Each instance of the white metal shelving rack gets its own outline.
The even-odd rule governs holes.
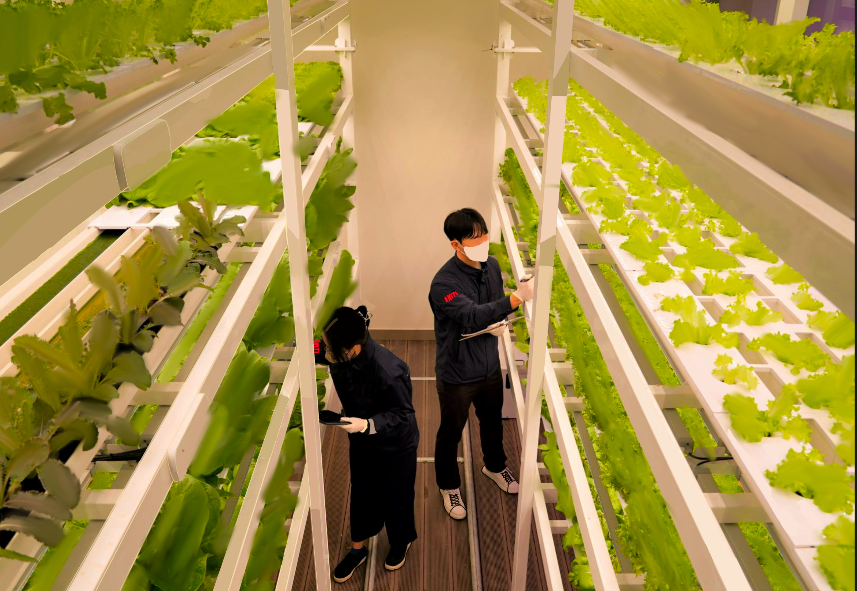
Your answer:
[[[132,256],[142,245],[151,225],[170,213],[151,211],[140,219],[109,219],[102,206],[123,188],[127,154],[114,154],[113,145],[150,132],[153,122],[167,124],[169,144],[157,148],[169,151],[192,139],[201,128],[273,73],[275,77],[280,146],[293,146],[304,126],[297,121],[293,60],[332,30],[338,30],[336,46],[344,78],[333,122],[323,130],[312,155],[305,163],[285,148],[278,163],[265,163],[273,178],[284,183],[284,210],[268,214],[246,207],[245,237],[235,239],[219,252],[223,261],[245,263],[215,319],[216,323],[193,363],[182,370],[184,381],[155,385],[143,392],[128,383],[120,389],[120,397],[110,403],[114,413],[125,416],[140,404],[161,405],[143,437],[150,440],[147,452],[132,471],[127,465],[99,465],[96,469],[119,470],[121,488],[85,491],[74,516],[91,522],[57,583],[68,589],[120,589],[173,482],[183,479],[207,426],[209,406],[284,251],[289,248],[297,348],[271,350],[271,388],[279,388],[279,396],[215,589],[236,589],[240,586],[264,501],[263,492],[274,470],[299,390],[302,398],[307,459],[302,481],[295,485],[300,501],[293,518],[277,591],[289,590],[307,519],[311,513],[316,548],[315,565],[320,590],[330,586],[324,511],[314,363],[298,363],[298,358],[312,359],[312,322],[322,305],[334,269],[344,249],[350,250],[355,260],[353,272],[358,273],[356,219],[345,225],[338,239],[328,247],[316,295],[310,300],[303,214],[305,205],[341,137],[346,146],[354,146],[349,0],[338,1],[293,28],[290,13],[320,4],[317,0],[306,0],[290,10],[286,1],[270,1],[271,42],[54,165],[3,195],[5,204],[43,202],[77,195],[85,186],[98,210],[27,268],[28,276],[11,285],[0,301],[5,316],[97,235],[97,227],[118,223],[130,228],[93,263],[110,271],[117,269],[121,256]],[[82,273],[18,332],[49,338],[56,333],[70,298],[80,307],[98,292]],[[186,295],[181,326],[163,328],[154,349],[143,357],[150,371],[156,374],[208,293],[198,289]],[[92,458],[108,442],[109,434],[102,429],[97,445],[87,452],[77,450],[67,463],[85,486],[93,469]],[[1,559],[0,574],[5,589],[20,589],[32,567],[26,563]],[[8,548],[34,556],[44,551],[38,542],[17,534]],[[12,373],[11,339],[0,348],[3,376]],[[209,269],[203,276],[209,286],[216,280],[217,274]],[[262,246],[238,246],[247,239]],[[251,456],[242,468],[245,479]],[[49,235],[44,238],[56,242],[60,236]]]
[[[699,185],[830,297],[811,291],[831,309],[834,303],[853,316],[853,159],[849,159],[844,174],[832,175],[820,198],[775,171],[793,155],[787,154],[779,161],[761,148],[770,138],[757,138],[752,157],[732,144],[728,134],[741,120],[735,115],[723,138],[705,128],[695,112],[652,92],[625,70],[609,67],[622,61],[609,53],[631,52],[639,62],[664,68],[679,86],[693,76],[704,80],[701,86],[741,94],[754,109],[769,108],[768,119],[790,129],[811,128],[814,142],[820,137],[853,151],[855,133],[753,90],[729,82],[585,19],[574,17],[573,42],[557,45],[557,33],[570,24],[572,3],[555,2],[551,17],[540,22],[527,14],[537,0],[500,0],[495,168],[502,162],[505,147],[513,147],[540,209],[534,307],[524,306],[531,338],[526,404],[518,403],[524,429],[518,528],[529,525],[526,514],[534,512],[540,544],[546,556],[553,551],[551,532],[539,519],[544,495],[530,483],[539,481],[533,438],[538,435],[540,407],[539,384],[551,414],[596,589],[633,588],[641,582],[625,573],[614,574],[567,415],[582,405],[577,397],[562,398],[560,385],[573,392],[564,364],[552,363],[547,353],[546,335],[540,322],[547,323],[554,248],[558,252],[662,492],[703,589],[764,589],[769,584],[739,532],[729,526],[742,520],[770,524],[782,552],[806,589],[830,589],[813,556],[821,541],[821,530],[836,517],[821,512],[808,500],[771,488],[763,472],[774,467],[795,444],[776,438],[750,445],[733,434],[722,396],[740,389],[719,382],[710,374],[717,354],[727,352],[752,366],[763,384],[752,394],[761,406],[776,395],[771,389],[797,380],[784,365],[766,354],[754,356],[742,347],[741,354],[718,347],[674,348],[668,338],[675,316],[659,311],[659,299],[672,293],[696,297],[700,308],[719,317],[727,302],[701,296],[701,272],[698,291],[679,281],[643,286],[636,281],[643,266],[618,247],[625,238],[598,234],[601,218],[587,210],[579,187],[572,187],[570,165],[552,166],[561,159],[562,143],[550,139],[565,128],[566,79],[574,78]],[[648,383],[619,319],[590,267],[599,263],[614,265],[685,383],[675,388]],[[750,492],[737,495],[720,495],[709,476],[700,476],[686,460],[670,410],[680,406],[699,408],[718,441],[736,458],[734,469]],[[550,66],[545,125],[528,114],[509,86],[509,61],[516,50],[511,35],[512,25],[543,53]],[[740,327],[743,343],[771,330],[813,339],[837,361],[852,351],[831,351],[815,332],[803,325],[808,315],[789,301],[790,290],[773,284],[763,273],[769,265],[738,255],[742,273],[754,277],[758,293],[747,301],[751,305],[760,300],[786,315],[786,322],[766,327]],[[526,271],[512,227],[513,209],[496,181],[492,205],[492,242],[503,236],[516,280]],[[800,414],[814,426],[814,444],[830,456],[837,441],[826,412],[803,408]],[[567,186],[584,216],[563,216],[549,188],[558,190],[560,181]],[[517,536],[514,590],[523,590],[527,536]],[[798,229],[821,241],[795,240],[782,228]],[[679,254],[683,247],[669,242],[664,255]],[[601,43],[600,49],[579,42],[585,38]],[[587,243],[604,244],[602,251],[584,248]],[[507,365],[515,364],[506,338]],[[732,240],[718,235],[721,247],[728,247]],[[555,524],[555,531],[560,534],[569,524]]]

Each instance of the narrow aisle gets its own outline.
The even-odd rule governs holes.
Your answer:
[[[446,513],[435,481],[433,458],[435,440],[440,421],[439,403],[435,385],[434,364],[436,346],[434,341],[378,341],[409,364],[413,386],[413,401],[420,431],[415,502],[415,514],[418,539],[411,548],[405,566],[397,572],[387,572],[382,564],[390,547],[385,530],[377,537],[367,565],[359,568],[351,580],[334,588],[343,591],[481,591],[473,588],[471,571],[468,521],[476,518],[481,568],[481,589],[485,591],[509,591],[511,584],[511,567],[514,548],[517,497],[505,494],[480,472],[483,466],[478,421],[472,411],[464,435],[470,437],[472,455],[474,499],[467,498],[465,464],[461,461],[462,494],[469,513],[468,519],[460,522],[450,519]],[[350,547],[348,444],[347,436],[342,430],[328,428],[323,443],[323,459],[331,569]],[[311,525],[307,523],[293,589],[297,591],[314,591],[316,587],[312,559]],[[530,555],[527,591],[547,591],[537,539],[533,529]],[[517,476],[520,460],[520,440],[516,420],[504,420],[504,444],[510,467]],[[567,560],[561,563],[563,575],[567,574]],[[562,536],[554,536],[560,552]],[[464,445],[459,445],[459,457],[463,459]]]

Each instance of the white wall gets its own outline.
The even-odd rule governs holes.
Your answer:
[[[424,3],[401,0],[358,0],[352,3],[353,25],[352,34],[358,47],[354,62],[358,221],[361,290],[359,299],[374,311],[373,329],[431,329],[433,325],[427,297],[432,276],[453,252],[442,231],[443,218],[452,210],[466,206],[475,207],[489,219],[492,156],[496,62],[489,49],[497,34],[498,10],[497,0],[433,0]]]

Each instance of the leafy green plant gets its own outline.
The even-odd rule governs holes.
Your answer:
[[[588,187],[600,187],[612,181],[612,175],[606,168],[599,163],[595,162],[586,162],[575,166],[572,175],[572,181],[575,186]]]
[[[162,208],[172,206],[197,196],[201,191],[207,200],[218,205],[255,205],[264,211],[272,211],[282,197],[282,188],[272,183],[269,172],[263,170],[261,157],[248,143],[240,141],[208,139],[180,150],[166,166],[134,190],[121,194],[130,204],[145,204]]]
[[[158,516],[123,587],[123,591],[134,591],[152,588],[164,591],[194,591],[202,585],[205,578],[207,562],[219,559],[225,554],[224,531],[220,519],[222,508],[222,498],[216,489],[204,482],[189,475],[180,482],[173,484]]]
[[[823,331],[823,338],[826,344],[832,347],[839,348],[847,348],[853,346],[855,342],[855,323],[851,320],[840,311],[833,312],[819,311],[808,319],[807,324],[809,326]]]
[[[732,296],[741,296],[753,291],[755,287],[752,278],[748,277],[742,277],[739,271],[733,270],[723,277],[718,274],[713,272],[709,272],[704,275],[705,283],[703,290],[703,295],[711,295],[720,294]]]
[[[799,309],[810,311],[819,311],[823,306],[823,304],[814,298],[809,292],[809,283],[802,283],[789,299],[796,304]]]
[[[708,345],[715,342],[727,348],[737,347],[739,343],[738,334],[725,332],[721,324],[709,325],[705,319],[705,313],[697,308],[694,298],[690,296],[685,297],[674,296],[665,298],[661,302],[661,309],[678,315],[679,319],[675,321],[670,336],[673,344],[677,347],[685,343],[693,343],[703,345]]]
[[[799,103],[815,103],[841,109],[854,109],[854,34],[849,31],[837,32],[832,24],[821,31],[805,37],[804,30],[818,19],[809,19],[774,25],[754,20],[749,22],[744,13],[721,11],[719,6],[699,0],[684,2],[677,0],[643,0],[636,2],[625,0],[580,0],[574,7],[590,18],[603,18],[606,26],[648,42],[654,42],[676,47],[680,53],[679,60],[703,61],[713,64],[726,63],[736,60],[748,74],[775,78],[771,84],[783,90],[784,95]]]
[[[563,537],[563,547],[567,550],[571,547],[575,557],[570,568],[569,579],[576,588],[588,590],[596,588],[586,558],[585,550],[578,524],[571,492],[562,464],[562,459],[557,445],[555,433],[548,431],[545,435],[547,440],[545,444],[539,446],[542,460],[550,473],[551,481],[556,486],[558,498],[555,508],[567,518],[572,524]]]
[[[802,398],[803,403],[812,408],[827,408],[833,418],[854,425],[855,401],[855,355],[844,356],[840,365],[831,361],[827,362],[822,373],[817,374],[798,380],[795,385]]]
[[[778,432],[787,439],[794,438],[805,443],[809,443],[811,436],[811,428],[805,420],[795,413],[798,408],[798,397],[794,388],[787,384],[776,399],[769,401],[767,411],[760,411],[752,397],[740,394],[729,394],[724,397],[723,406],[729,412],[733,429],[744,439],[749,442],[759,442],[765,437],[769,437]]]
[[[349,251],[343,250],[339,261],[332,274],[324,303],[315,322],[315,331],[318,335],[337,309],[343,306],[345,302],[357,288],[357,282],[352,279],[352,273],[355,262]]]
[[[641,220],[636,220],[631,223],[629,231],[629,239],[622,243],[620,248],[630,253],[638,259],[650,262],[655,262],[662,254],[662,248],[666,243],[669,236],[665,233],[660,233],[656,238],[651,239],[652,230],[646,223]]]
[[[241,345],[233,358],[221,384],[210,407],[211,420],[197,452],[188,470],[191,475],[201,478],[217,474],[226,468],[238,465],[246,452],[251,446],[261,443],[276,397],[272,396],[256,398],[267,387],[270,380],[270,364],[267,359]]]
[[[342,152],[338,152],[327,162],[321,176],[312,193],[305,209],[306,232],[309,249],[314,251],[326,248],[339,234],[341,228],[348,220],[348,213],[354,206],[350,199],[356,191],[356,187],[344,184],[357,166],[351,155],[353,148]]]
[[[772,263],[778,262],[779,258],[766,246],[761,241],[757,233],[745,233],[730,246],[730,251],[734,253],[743,255]]]
[[[672,267],[667,264],[651,261],[647,261],[644,266],[645,273],[637,278],[642,285],[648,285],[652,282],[665,282],[675,277],[675,272]]]
[[[290,429],[287,433],[272,477],[264,493],[265,506],[260,515],[260,522],[254,538],[244,576],[243,583],[248,590],[259,591],[273,587],[272,578],[281,566],[284,552],[288,538],[288,531],[285,527],[286,522],[294,512],[299,498],[290,491],[289,480],[295,472],[294,464],[304,457],[304,445],[302,433],[297,429]]]
[[[840,515],[835,522],[827,526],[823,531],[825,543],[818,547],[816,558],[822,571],[825,575],[832,588],[838,591],[855,591],[855,526],[854,521]]]
[[[785,459],[780,463],[774,471],[769,470],[765,472],[771,486],[796,493],[805,498],[811,498],[822,511],[829,513],[843,512],[850,513],[853,509],[854,497],[853,478],[847,474],[845,465],[839,464],[825,464],[818,449],[807,452],[798,452],[790,449]]]
[[[784,318],[782,313],[773,311],[761,302],[757,302],[756,308],[752,309],[746,306],[745,297],[738,297],[721,316],[719,320],[722,324],[731,327],[736,326],[742,322],[750,326],[761,326],[770,323],[783,321]]]
[[[784,263],[778,266],[773,266],[767,269],[766,274],[774,284],[787,284],[800,283],[804,281],[803,276],[786,264]]]
[[[86,0],[55,4],[32,0],[20,0],[0,5],[0,112],[18,112],[18,93],[36,94],[60,91],[55,95],[42,96],[43,109],[48,117],[57,116],[56,123],[63,124],[75,118],[63,91],[72,90],[86,92],[101,100],[106,98],[106,84],[90,79],[131,58],[144,56],[156,63],[161,59],[177,60],[175,44],[190,41],[205,47],[210,37],[193,33],[196,28],[216,31],[231,27],[233,21],[252,18],[268,10],[264,1],[252,0],[247,2],[187,0],[112,2],[105,0]]]
[[[688,247],[686,253],[676,256],[673,261],[674,265],[689,271],[697,267],[718,271],[736,268],[740,263],[732,256],[722,251],[717,249],[712,241],[703,238],[699,242]]]
[[[670,588],[679,589],[697,589],[698,585],[692,568],[638,441],[628,419],[597,344],[563,268],[560,263],[555,268],[552,298],[553,318],[558,344],[566,347],[567,354],[575,368],[575,390],[585,401],[587,422],[597,427],[590,432],[602,472],[602,481],[609,488],[618,492],[624,500],[624,506],[615,503],[620,514],[619,535],[623,551],[633,563],[636,571],[645,573],[646,590]]]
[[[734,367],[730,367],[733,362],[732,357],[722,354],[717,357],[715,364],[715,369],[711,372],[715,377],[727,384],[743,383],[749,390],[753,390],[757,388],[759,383],[759,379],[750,367],[738,364]]]
[[[515,229],[516,233],[521,240],[528,243],[530,257],[534,259],[536,255],[536,251],[538,227],[538,207],[534,197],[527,183],[513,150],[510,148],[506,150],[504,163],[500,167],[499,176],[503,179],[514,199],[514,205],[518,213],[519,223]]]
[[[799,339],[793,342],[790,335],[779,333],[768,333],[750,342],[747,348],[752,351],[764,349],[768,350],[782,362],[793,366],[791,370],[796,376],[804,367],[810,371],[816,371],[824,367],[829,360],[829,356],[821,350],[821,348],[809,339]]]

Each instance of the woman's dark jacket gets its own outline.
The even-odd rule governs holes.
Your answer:
[[[343,416],[371,419],[376,433],[362,433],[350,434],[350,442],[368,445],[378,449],[401,451],[412,449],[418,445],[419,435],[412,399],[412,387],[408,365],[369,336],[359,355],[350,361],[330,364],[325,357],[325,345],[323,341],[315,341],[315,362],[330,367],[332,379],[343,408]]]

